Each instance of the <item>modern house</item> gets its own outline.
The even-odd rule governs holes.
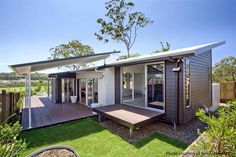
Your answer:
[[[224,41],[179,49],[131,58],[86,68],[77,71],[73,71],[49,74],[49,84],[51,84],[48,96],[56,103],[70,102],[70,96],[77,96],[77,101],[89,107],[94,104],[102,107],[117,104],[122,104],[147,110],[157,111],[163,115],[166,120],[179,124],[183,124],[194,118],[196,110],[203,106],[212,107],[212,49],[225,43]],[[89,63],[98,60],[107,58],[111,53],[98,54],[80,57],[75,57],[67,59],[62,59],[54,61],[47,61],[16,65],[10,67],[19,74],[28,74],[31,72],[53,67],[77,63]]]
[[[59,103],[70,101],[69,96],[72,95],[76,95],[79,102],[90,107],[92,103],[98,103],[102,106],[117,104],[124,104],[144,108],[146,108],[165,113],[166,119],[181,124],[185,123],[190,120],[195,116],[195,112],[203,105],[209,107],[212,105],[212,49],[220,45],[224,44],[224,42],[220,42],[180,49],[154,54],[121,60],[99,66],[92,67],[76,71],[50,74],[49,76],[52,86],[51,92],[49,92],[54,102]]]

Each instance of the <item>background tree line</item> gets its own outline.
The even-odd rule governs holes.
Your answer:
[[[25,78],[21,76],[16,76],[18,75],[14,72],[8,72],[10,73],[2,72],[4,73],[0,73],[0,80],[19,80]],[[32,73],[31,76],[31,80],[47,80],[47,74],[41,73],[39,73],[35,72],[37,73]]]

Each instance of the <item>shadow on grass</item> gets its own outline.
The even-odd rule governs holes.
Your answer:
[[[150,142],[156,139],[160,140],[161,141],[169,144],[178,148],[185,149],[187,148],[188,144],[185,143],[177,140],[178,139],[174,139],[158,133],[154,133],[154,134],[145,139],[142,140],[136,144],[132,144],[137,148],[139,149],[141,148]]]
[[[51,145],[70,140],[72,140],[90,135],[96,133],[103,131],[105,129],[100,126],[94,121],[90,119],[84,119],[82,120],[81,120],[70,122],[64,124],[53,126],[46,128],[37,129],[29,131],[23,132],[22,132],[21,136],[28,144],[28,148],[39,147],[45,145]]]

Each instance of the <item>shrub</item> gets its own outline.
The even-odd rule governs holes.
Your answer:
[[[202,121],[208,124],[208,128],[206,131],[206,138],[205,138],[199,143],[202,149],[206,150],[205,151],[204,153],[208,153],[212,155],[236,156],[236,100],[229,102],[229,103],[228,107],[222,107],[218,110],[219,116],[220,117],[216,117],[212,115],[206,115],[203,109],[200,109],[197,113],[198,118]]]
[[[20,156],[22,151],[26,148],[26,144],[24,140],[19,139],[19,135],[20,133],[21,127],[18,121],[17,122],[13,124],[9,123],[11,124],[6,123],[6,122],[0,125],[0,156],[5,157],[11,157]]]

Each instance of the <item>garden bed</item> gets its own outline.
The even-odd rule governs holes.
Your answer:
[[[48,146],[50,147],[46,147],[39,150],[35,152],[28,156],[29,157],[79,157],[79,156],[75,151],[73,148],[66,146]]]
[[[102,126],[110,130],[114,133],[120,136],[124,139],[132,143],[136,143],[148,137],[157,132],[158,133],[165,135],[169,137],[177,139],[185,143],[190,144],[198,138],[198,128],[200,131],[204,130],[204,129],[206,125],[199,120],[198,119],[194,119],[185,124],[177,126],[177,130],[175,132],[171,127],[171,126],[161,122],[157,122],[149,124],[139,129],[134,130],[132,137],[129,136],[129,130],[128,128],[110,120],[106,120],[101,123]]]

